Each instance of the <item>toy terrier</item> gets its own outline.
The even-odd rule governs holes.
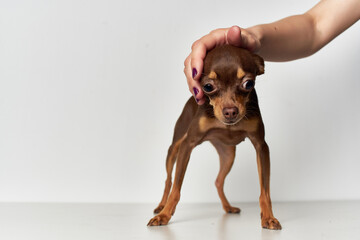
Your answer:
[[[256,150],[258,170],[260,185],[260,196],[259,200],[261,211],[261,224],[263,228],[279,230],[282,226],[273,214],[270,193],[270,168],[269,149],[264,137],[264,125],[261,116],[256,92],[254,88],[256,76],[264,73],[264,60],[259,56],[243,49],[228,45],[224,45],[215,48],[208,52],[204,60],[204,70],[200,80],[200,84],[206,97],[205,103],[199,107],[193,97],[188,100],[176,124],[172,143],[169,148],[166,163],[167,176],[164,193],[160,203],[154,211],[157,215],[149,221],[148,226],[166,225],[175,211],[176,206],[179,201],[182,183],[192,150],[198,145],[205,141],[210,141],[217,151],[220,158],[220,169],[215,184],[225,212],[230,213],[239,213],[240,209],[230,205],[224,193],[223,187],[225,178],[231,169],[234,161],[236,145],[242,142],[245,138],[249,138]],[[172,172],[176,161],[176,166],[174,182],[172,185]]]

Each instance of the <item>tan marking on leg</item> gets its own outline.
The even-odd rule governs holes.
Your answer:
[[[160,213],[160,212],[164,207],[167,201],[168,197],[170,193],[172,182],[172,173],[174,164],[176,160],[178,154],[178,150],[180,145],[186,137],[188,133],[185,133],[184,136],[171,146],[171,151],[169,151],[166,162],[167,178],[165,183],[165,187],[162,199],[158,206],[154,211],[154,213]]]
[[[245,73],[243,69],[239,67],[237,73],[237,78],[241,79],[242,78],[245,76]]]
[[[180,192],[184,177],[186,171],[190,156],[191,152],[193,148],[188,141],[186,137],[179,147],[179,152],[176,166],[174,182],[172,186],[172,189],[168,199],[164,207],[159,214],[154,217],[149,221],[148,226],[166,225],[169,221],[180,199]]]
[[[211,71],[208,76],[208,77],[212,79],[216,79],[217,78],[217,74],[213,71]]]

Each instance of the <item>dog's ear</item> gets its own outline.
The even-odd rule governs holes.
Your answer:
[[[253,57],[254,61],[257,66],[257,70],[256,75],[259,75],[264,74],[264,62],[263,58],[258,55],[254,54],[253,53]]]

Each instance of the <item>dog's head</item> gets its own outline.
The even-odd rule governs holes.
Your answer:
[[[254,89],[256,76],[264,73],[264,60],[259,56],[250,52],[247,50],[229,45],[225,45],[216,48],[208,52],[204,62],[204,71],[200,83],[205,95],[209,98],[210,105],[212,105],[215,117],[223,123],[227,125],[233,125],[239,122],[246,114],[246,105],[249,100],[250,94]]]

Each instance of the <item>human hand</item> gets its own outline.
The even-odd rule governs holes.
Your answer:
[[[198,104],[202,105],[205,101],[203,92],[199,82],[200,77],[203,70],[203,61],[206,55],[207,51],[209,51],[217,46],[222,45],[229,44],[234,46],[239,47],[245,48],[253,52],[258,51],[260,47],[260,42],[255,35],[246,29],[242,29],[238,26],[234,26],[230,28],[217,29],[212,31],[198,40],[194,42],[192,46],[192,50],[190,54],[186,59],[184,63],[184,72],[186,76],[190,92],[193,94]]]

